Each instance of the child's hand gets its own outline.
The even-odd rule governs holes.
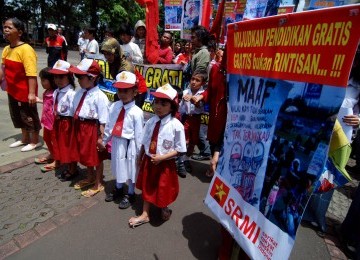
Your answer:
[[[345,124],[351,126],[355,127],[359,126],[360,122],[360,118],[356,115],[347,115],[342,118],[342,119]]]
[[[192,96],[190,102],[191,100],[191,103],[195,104],[196,107],[200,107],[201,103],[200,101],[199,103],[196,97],[197,96]]]
[[[99,138],[97,142],[97,150],[101,152],[105,150],[106,149],[102,142],[102,139]]]
[[[43,100],[36,96],[36,103],[43,103]]]
[[[151,161],[154,165],[158,165],[163,159],[163,156],[157,154],[153,154],[152,156],[151,154]]]
[[[184,95],[183,98],[183,100],[188,101],[190,101],[192,99],[192,95],[186,94],[188,95]]]
[[[197,95],[199,96],[194,96],[192,99],[195,105],[197,105],[203,98],[203,96],[201,95]]]

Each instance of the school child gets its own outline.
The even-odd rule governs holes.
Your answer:
[[[105,201],[109,202],[121,198],[119,205],[119,209],[126,209],[134,203],[135,199],[135,185],[137,169],[136,160],[140,150],[141,146],[142,131],[144,122],[143,112],[139,107],[135,105],[135,97],[137,94],[136,75],[130,72],[123,71],[116,76],[116,82],[112,85],[117,88],[117,94],[120,100],[112,104],[109,110],[109,116],[105,127],[102,151],[110,139],[112,140],[111,165],[112,173],[116,180],[115,190],[106,196]],[[128,189],[127,194],[123,196],[123,185],[128,181]]]
[[[73,119],[71,110],[75,93],[74,88],[74,80],[72,75],[69,70],[71,64],[63,60],[58,60],[49,72],[54,75],[54,79],[55,83],[58,88],[54,92],[53,96],[54,100],[53,112],[55,117],[53,131],[53,138],[54,158],[60,162],[60,164],[68,166],[64,170],[59,177],[61,181],[66,181],[70,180],[77,175],[76,166],[76,155],[74,158],[73,148],[71,144],[73,125],[72,121]]]
[[[122,51],[127,60],[134,63],[142,64],[143,62],[143,56],[141,51],[138,45],[131,41],[133,34],[131,29],[129,25],[127,24],[123,24],[120,28],[120,38],[122,43],[121,46]]]
[[[178,109],[177,98],[177,92],[170,84],[166,84],[158,89],[153,94],[155,98],[153,105],[155,116],[148,120],[143,131],[142,145],[138,163],[140,167],[136,185],[138,189],[142,190],[142,196],[144,201],[142,215],[130,218],[129,223],[130,227],[135,227],[149,222],[150,218],[149,213],[151,203],[161,209],[161,214],[162,220],[167,221],[170,217],[172,212],[167,206],[177,198],[179,190],[179,185],[176,171],[175,158],[179,153],[186,152],[186,145],[184,128],[180,121],[174,117]]]
[[[206,71],[195,71],[192,76],[188,88],[183,91],[183,95],[179,110],[182,116],[182,121],[184,125],[187,147],[187,153],[180,159],[180,163],[184,163],[186,171],[190,173],[192,172],[192,166],[190,162],[190,158],[193,153],[195,145],[197,145],[199,141],[199,135],[201,120],[201,114],[204,113],[204,106],[202,102],[194,103],[195,97],[201,95],[204,91],[204,87],[203,87],[206,83],[207,74]]]
[[[100,89],[97,84],[101,76],[101,68],[95,60],[89,59],[83,59],[77,66],[69,69],[78,79],[79,84],[81,88],[75,95],[72,109],[74,120],[74,138],[75,150],[78,154],[78,161],[83,165],[87,167],[87,178],[78,182],[74,186],[75,189],[82,189],[94,185],[93,187],[82,192],[81,195],[85,197],[91,197],[104,190],[103,182],[103,161],[107,156],[106,150],[101,153],[97,151],[102,147],[102,142],[104,131],[106,121],[108,117],[108,110],[109,102],[107,97]]]
[[[209,78],[208,86],[206,90],[200,95],[195,97],[195,104],[202,101],[209,104],[210,109],[209,114],[208,129],[212,130],[207,132],[207,138],[209,142],[210,146],[211,154],[212,154],[209,168],[206,172],[206,177],[212,178],[219,158],[220,151],[223,145],[223,141],[226,122],[227,108],[227,102],[226,75],[225,67],[226,61],[226,54],[224,51],[224,59],[220,62],[216,62],[212,67],[210,71]]]
[[[43,139],[46,144],[48,148],[49,154],[44,157],[39,157],[35,158],[35,164],[46,164],[41,167],[41,171],[44,172],[50,171],[55,169],[57,165],[54,159],[54,153],[53,149],[52,136],[54,121],[54,115],[53,111],[54,97],[53,99],[54,90],[57,88],[55,84],[53,75],[48,71],[52,68],[47,67],[42,69],[39,73],[40,81],[41,79],[41,84],[45,91],[43,93],[43,98],[36,101],[43,104],[43,107],[41,119],[41,123],[43,127]]]

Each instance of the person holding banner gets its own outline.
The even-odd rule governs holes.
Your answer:
[[[168,83],[156,90],[153,94],[154,98],[153,108],[155,115],[146,122],[143,132],[144,133],[138,162],[140,166],[136,187],[142,191],[142,196],[144,201],[142,215],[130,218],[129,222],[129,226],[133,228],[151,221],[149,213],[151,203],[161,209],[161,217],[163,221],[169,220],[172,212],[168,207],[170,203],[174,202],[178,195],[179,191],[179,185],[175,162],[175,158],[181,153],[186,152],[186,145],[184,127],[179,120],[174,117],[178,110],[177,91]]]
[[[350,77],[346,91],[345,99],[342,105],[342,108],[348,108],[348,110],[352,110],[352,114],[344,115],[342,121],[345,126],[346,127],[350,128],[352,134],[354,128],[359,128],[360,124],[360,119],[359,115],[360,113],[359,109],[360,95],[360,47],[358,47],[350,74]],[[357,134],[355,138],[352,143],[352,149],[353,149],[352,153],[355,157],[356,165],[348,169],[352,172],[357,173],[360,171],[360,133],[357,129]]]
[[[120,29],[120,38],[122,42],[121,47],[121,48],[126,59],[131,62],[141,64],[143,63],[143,56],[141,51],[138,45],[131,41],[133,34],[133,32],[129,25],[122,25]]]
[[[107,61],[109,65],[109,69],[111,77],[115,79],[117,74],[122,71],[124,70],[129,71],[133,70],[133,66],[130,62],[126,60],[123,54],[121,47],[119,43],[115,38],[109,37],[102,43],[101,48],[101,53],[103,54]]]
[[[206,84],[207,72],[205,71],[199,71],[194,73],[190,81],[190,86],[183,91],[183,96],[181,101],[179,110],[182,116],[182,121],[184,125],[187,145],[187,153],[180,160],[180,163],[184,163],[185,168],[187,172],[192,173],[192,166],[190,162],[190,158],[193,153],[195,145],[197,145],[199,141],[199,135],[201,120],[201,115],[204,111],[204,107],[203,103],[199,102],[195,104],[196,96],[201,95],[204,91],[204,85]]]
[[[210,109],[209,114],[209,118],[208,127],[212,130],[207,132],[207,138],[209,141],[212,158],[210,162],[210,166],[206,173],[206,177],[212,177],[215,171],[219,157],[220,151],[223,145],[223,141],[226,122],[227,108],[226,99],[227,95],[226,80],[226,72],[225,70],[226,58],[225,56],[222,62],[216,62],[211,68],[209,76],[208,88],[200,95],[195,97],[196,99],[196,103],[202,100],[206,103],[208,103]]]
[[[134,27],[135,31],[134,35],[131,40],[134,43],[138,45],[141,51],[143,57],[145,60],[146,54],[145,56],[146,38],[146,27],[145,23],[141,20],[138,20],[140,21],[137,21]]]
[[[192,47],[190,42],[188,40],[185,44],[184,48],[184,52],[182,52],[175,57],[174,62],[176,64],[180,64],[184,65],[188,64],[188,63],[191,59],[191,53]]]
[[[172,62],[173,56],[173,52],[171,48],[171,45],[173,37],[171,32],[165,31],[165,33],[164,31],[160,40],[159,56],[157,64],[171,64]]]
[[[207,48],[207,46],[209,39],[209,31],[205,27],[201,26],[196,26],[191,29],[191,41],[192,47],[194,51],[190,62],[192,74],[198,71],[206,71],[210,62],[210,54]],[[200,140],[198,144],[198,147],[200,151],[200,154],[193,155],[191,158],[195,160],[206,160],[210,158],[210,153],[211,153],[210,149],[209,144],[206,139],[206,136],[203,130],[200,130],[199,135]]]

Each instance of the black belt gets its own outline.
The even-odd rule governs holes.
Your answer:
[[[98,119],[90,119],[79,117],[78,118],[79,121],[88,122],[93,122],[97,123],[98,121]]]
[[[72,118],[71,116],[66,116],[58,115],[57,114],[56,119],[61,120],[66,120],[64,119],[69,120],[73,119]]]

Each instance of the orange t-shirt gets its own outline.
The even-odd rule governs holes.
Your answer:
[[[28,82],[28,77],[37,77],[37,56],[33,48],[25,43],[18,46],[11,48],[10,46],[6,46],[3,51],[2,56],[2,63],[5,67],[5,78],[7,85],[7,92],[15,99],[22,102],[27,102],[28,100],[29,89]],[[35,93],[37,96],[37,86]]]

